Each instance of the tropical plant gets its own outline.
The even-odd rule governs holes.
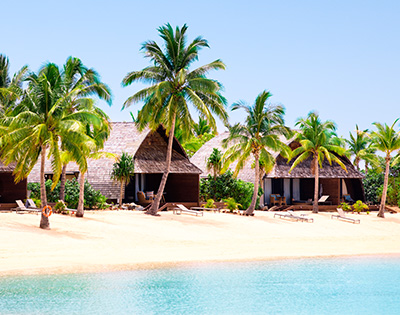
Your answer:
[[[54,208],[54,212],[57,213],[64,213],[65,210],[66,212],[66,208],[67,208],[63,200],[58,200],[55,205]]]
[[[368,205],[367,205],[360,200],[358,200],[353,204],[353,208],[355,212],[359,213],[363,211],[363,210],[367,210],[369,209]]]
[[[124,186],[128,184],[130,180],[134,175],[134,157],[125,152],[123,152],[121,156],[118,159],[113,165],[113,168],[111,173],[111,177],[112,179],[120,182],[120,191],[119,206],[122,206],[122,202],[124,190]]]
[[[236,202],[234,198],[231,197],[224,200],[225,203],[224,204],[229,211],[232,212],[239,209],[240,204]]]
[[[190,134],[194,123],[189,110],[189,102],[202,115],[206,118],[212,129],[216,130],[216,124],[212,112],[225,122],[227,122],[227,114],[225,110],[225,99],[220,95],[221,84],[217,81],[206,78],[206,74],[211,70],[226,69],[224,64],[220,59],[191,71],[189,69],[193,62],[197,60],[201,48],[209,47],[207,41],[200,36],[186,46],[187,40],[186,36],[187,26],[179,27],[174,31],[169,23],[157,29],[164,42],[164,49],[160,48],[156,42],[152,41],[145,42],[142,47],[146,57],[150,58],[152,65],[141,70],[128,73],[123,80],[122,85],[127,86],[135,82],[143,82],[151,84],[151,86],[140,90],[125,101],[123,108],[127,107],[134,103],[145,102],[137,117],[137,125],[141,131],[146,125],[155,131],[161,123],[166,127],[168,136],[168,144],[166,158],[166,165],[156,197],[151,206],[146,213],[156,216],[170,169],[172,152],[173,136],[177,122],[186,135]]]
[[[207,119],[203,118],[200,115],[198,123],[195,123],[193,128],[194,130],[194,132],[197,137],[201,137],[206,134],[208,134],[212,132],[212,129],[210,125],[208,124]]]
[[[261,159],[268,164],[274,164],[275,160],[271,153],[267,149],[277,152],[281,152],[283,156],[289,157],[290,148],[282,142],[280,136],[289,137],[291,133],[288,127],[284,126],[284,121],[283,117],[285,112],[283,106],[277,105],[265,104],[271,95],[268,91],[264,91],[257,96],[254,106],[249,106],[242,102],[233,104],[232,110],[243,109],[247,112],[246,120],[244,125],[239,123],[229,128],[229,134],[227,138],[223,140],[224,148],[232,144],[227,150],[224,155],[225,163],[222,171],[225,171],[233,161],[238,161],[235,169],[234,174],[236,176],[251,156],[255,159],[255,181],[251,204],[244,214],[249,215],[253,213],[255,209],[258,195],[259,179],[259,160]]]
[[[345,153],[345,149],[337,145],[337,140],[335,140],[335,133],[336,127],[333,121],[329,121],[322,122],[319,116],[316,112],[310,112],[307,118],[301,118],[297,120],[296,125],[300,130],[297,135],[297,139],[301,145],[292,152],[292,155],[295,159],[289,173],[298,165],[312,156],[311,170],[314,175],[314,190],[313,213],[318,213],[318,199],[319,177],[319,168],[322,167],[322,162],[326,159],[331,164],[334,162],[340,165],[347,173],[347,170],[345,166],[338,156],[343,156]]]
[[[368,134],[368,130],[359,130],[357,124],[356,126],[355,137],[351,132],[349,140],[345,139],[346,143],[349,147],[346,153],[351,156],[354,156],[353,164],[355,165],[358,171],[360,171],[360,167],[359,164],[362,159],[369,164],[376,165],[378,161],[374,153],[375,149],[374,151],[370,146],[371,142]]]
[[[220,174],[222,167],[222,158],[223,154],[222,153],[219,149],[215,148],[213,148],[213,150],[211,154],[207,160],[206,167],[207,171],[212,171],[214,179],[215,180],[218,174],[219,175]]]
[[[396,119],[390,127],[386,124],[383,125],[377,122],[373,124],[378,130],[371,133],[371,137],[373,144],[373,148],[377,149],[385,154],[385,174],[381,201],[378,213],[378,217],[384,218],[384,212],[388,187],[389,171],[391,160],[391,155],[400,149],[400,133],[394,130],[394,126],[398,121],[400,119]],[[397,164],[400,159],[400,154],[393,160],[392,165]]]
[[[9,72],[9,59],[4,55],[0,53],[0,112],[3,113],[7,110],[11,109],[16,106],[16,101],[23,93],[22,84],[28,72],[28,67],[26,66],[22,67],[18,72],[14,74],[12,79]]]
[[[205,208],[215,208],[215,201],[212,199],[207,199],[206,203],[204,205]]]
[[[366,201],[371,203],[373,204],[377,204],[378,202],[378,194],[380,187],[383,187],[384,179],[384,175],[382,171],[378,170],[374,168],[368,171],[363,179],[363,184],[365,193]]]
[[[340,205],[340,207],[342,210],[347,212],[352,210],[352,208],[348,203],[344,202],[343,201]]]

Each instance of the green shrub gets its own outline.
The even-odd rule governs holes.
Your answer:
[[[343,201],[340,205],[340,208],[344,211],[351,211],[352,209],[352,208],[348,203],[344,202]]]
[[[377,204],[379,201],[379,194],[380,188],[383,184],[384,179],[384,175],[383,173],[373,169],[370,169],[363,180],[365,195],[367,201],[372,203],[373,204]]]
[[[234,198],[228,198],[224,200],[225,202],[225,204],[223,205],[227,206],[225,207],[231,211],[229,212],[233,212],[233,211],[238,209],[241,205],[234,200]]]
[[[363,210],[367,210],[369,209],[368,205],[367,205],[360,200],[358,200],[354,203],[353,207],[354,211],[359,213],[363,211]]]
[[[62,200],[58,200],[54,207],[54,212],[57,213],[62,213],[66,210],[66,206],[64,202]]]
[[[215,208],[215,204],[213,199],[208,199],[206,203],[204,205],[205,208]]]

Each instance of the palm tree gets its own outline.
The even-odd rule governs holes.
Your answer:
[[[370,146],[371,142],[368,134],[368,130],[359,130],[356,124],[356,129],[355,136],[350,132],[350,140],[345,140],[348,146],[347,153],[352,156],[354,156],[354,160],[353,163],[356,167],[359,172],[360,169],[359,163],[363,159],[366,163],[377,164],[377,160],[373,150],[371,150]]]
[[[114,163],[113,168],[111,175],[111,178],[120,182],[121,185],[120,190],[119,206],[122,206],[122,203],[124,188],[125,185],[129,184],[131,177],[134,176],[134,157],[125,152],[123,152],[121,156],[118,159],[116,163]]]
[[[311,169],[314,174],[315,181],[314,190],[313,213],[318,213],[318,199],[319,177],[319,167],[321,167],[325,157],[331,165],[332,161],[337,163],[347,172],[346,168],[342,161],[336,155],[343,156],[345,153],[345,149],[339,146],[334,132],[336,129],[334,122],[327,120],[329,121],[322,122],[316,112],[310,112],[306,119],[302,118],[298,119],[296,123],[300,130],[297,137],[301,145],[292,152],[292,156],[296,158],[289,172],[289,173],[300,163],[312,156],[312,160]]]
[[[281,152],[288,157],[290,150],[280,139],[281,134],[288,138],[290,135],[290,130],[284,124],[284,115],[285,111],[283,106],[277,105],[265,104],[271,95],[268,91],[264,91],[257,96],[254,106],[249,106],[242,102],[233,104],[232,110],[243,109],[247,112],[246,120],[244,125],[239,123],[229,128],[229,136],[222,141],[225,147],[232,143],[230,148],[224,153],[225,163],[223,171],[227,169],[232,162],[238,160],[234,173],[235,177],[252,155],[254,157],[255,165],[255,173],[254,190],[251,203],[245,214],[250,215],[254,212],[258,195],[259,179],[259,160],[270,161],[274,161],[274,157],[267,149],[277,152]]]
[[[199,122],[194,124],[194,132],[197,137],[201,137],[206,134],[211,133],[211,128],[206,119],[199,117]]]
[[[213,150],[211,154],[207,160],[206,167],[208,171],[212,170],[214,178],[215,181],[218,174],[219,175],[221,171],[222,167],[222,153],[219,149],[215,148],[213,148]]]
[[[61,76],[63,88],[63,93],[66,95],[75,90],[80,91],[70,100],[67,111],[74,112],[82,109],[94,112],[92,113],[99,116],[103,119],[108,119],[102,111],[94,105],[93,101],[90,97],[94,96],[106,101],[110,106],[112,101],[111,91],[108,86],[101,82],[99,74],[92,68],[88,69],[79,58],[72,57],[68,57],[62,71]],[[71,156],[66,153],[62,162],[63,164],[60,185],[60,199],[64,201],[65,193],[66,171],[67,165],[71,160]]]
[[[24,80],[28,71],[28,67],[26,66],[22,67],[18,72],[14,74],[13,78],[10,77],[9,68],[9,62],[8,58],[4,55],[0,53],[0,108],[3,113],[6,110],[15,105],[15,101],[22,95],[22,83]]]
[[[26,178],[40,157],[41,162],[40,173],[41,199],[42,208],[47,205],[44,172],[46,156],[50,158],[55,180],[53,186],[54,188],[60,176],[61,170],[60,145],[70,152],[78,165],[82,165],[82,148],[95,146],[94,141],[86,133],[89,121],[94,126],[102,123],[98,116],[87,110],[79,110],[72,112],[66,110],[73,98],[81,92],[82,87],[78,86],[65,95],[63,88],[63,82],[59,68],[54,63],[47,63],[39,70],[38,74],[32,73],[27,77],[28,86],[20,103],[2,119],[6,132],[2,137],[2,145],[1,156],[7,164],[11,162],[17,162],[14,172],[16,182]],[[42,214],[40,228],[49,229],[49,219]]]
[[[377,131],[373,131],[371,134],[372,143],[374,148],[381,151],[385,154],[385,174],[381,202],[378,214],[378,217],[384,218],[384,211],[386,200],[387,194],[389,173],[391,157],[391,154],[400,149],[400,133],[394,130],[394,126],[398,121],[400,119],[396,119],[390,127],[386,124],[383,125],[377,122],[373,124],[377,129]],[[400,159],[398,155],[391,164],[395,165]]]
[[[164,49],[160,48],[156,42],[152,41],[145,42],[142,47],[146,57],[150,58],[152,65],[141,70],[128,73],[123,80],[123,86],[127,86],[135,82],[144,82],[152,85],[137,92],[125,101],[124,108],[138,102],[145,102],[137,117],[139,130],[148,125],[152,130],[156,130],[161,123],[166,127],[168,136],[168,143],[165,168],[155,200],[146,213],[156,216],[170,169],[171,161],[173,138],[176,122],[186,134],[190,134],[194,123],[189,110],[189,102],[202,115],[206,118],[211,127],[216,131],[216,124],[212,112],[225,122],[227,121],[227,114],[225,110],[225,100],[220,94],[221,84],[217,81],[206,78],[206,74],[211,70],[226,69],[224,64],[220,59],[191,71],[189,69],[193,62],[197,60],[201,48],[209,47],[207,41],[199,36],[186,46],[187,40],[186,36],[187,26],[179,27],[174,31],[169,23],[157,29],[164,42]]]

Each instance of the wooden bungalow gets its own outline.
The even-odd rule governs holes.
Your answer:
[[[314,193],[314,176],[311,171],[311,158],[303,162],[299,165],[289,174],[289,170],[294,160],[287,164],[287,160],[277,153],[271,152],[276,159],[276,164],[272,171],[268,174],[263,175],[261,186],[264,191],[264,194],[260,201],[261,206],[262,204],[270,205],[270,198],[271,194],[278,194],[286,197],[286,201],[287,205],[308,203],[312,200]],[[322,170],[320,168],[319,195],[329,195],[328,203],[334,205],[338,205],[342,200],[343,195],[350,195],[353,200],[360,200],[365,201],[364,191],[362,182],[363,174],[357,171],[351,163],[346,157],[340,157],[341,161],[346,165],[347,172],[336,163],[329,165],[328,161],[324,161]],[[207,176],[209,173],[206,169],[207,160],[212,152],[213,148],[217,148],[223,152],[222,144],[222,140],[228,136],[228,132],[223,132],[206,143],[190,160],[203,171],[202,176]],[[254,183],[255,178],[254,169],[250,168],[254,161],[249,160],[244,167],[238,174],[238,178],[248,182]],[[290,140],[282,140],[293,149],[300,145],[291,138]],[[234,169],[237,164],[232,164],[230,169]]]
[[[27,198],[27,178],[15,184],[13,172],[16,165],[12,163],[7,166],[0,162],[0,209],[8,209],[15,206],[15,200],[23,200]]]
[[[135,157],[135,174],[125,189],[124,202],[138,202],[138,191],[148,192],[152,191],[156,194],[164,171],[168,139],[165,129],[160,125],[154,133],[148,129],[138,132],[133,122],[113,122],[110,136],[104,147],[104,151],[120,155],[123,151]],[[171,167],[164,193],[164,201],[169,202],[179,202],[191,205],[198,205],[199,199],[199,178],[201,170],[189,161],[188,157],[179,143],[174,137]],[[110,201],[117,202],[120,194],[120,183],[111,180],[110,176],[115,161],[111,159],[89,160],[86,178],[93,188],[101,191]],[[29,182],[39,182],[39,164],[37,164],[28,178]],[[80,172],[76,164],[69,163],[66,171],[72,176]],[[46,162],[46,173],[50,175],[51,171],[50,161]]]

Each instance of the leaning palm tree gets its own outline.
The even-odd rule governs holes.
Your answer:
[[[301,118],[296,121],[296,126],[299,126],[300,131],[298,134],[297,138],[301,145],[292,152],[292,156],[296,158],[292,166],[289,171],[289,174],[297,165],[311,157],[312,157],[311,169],[314,174],[314,190],[313,213],[318,213],[318,199],[319,177],[319,170],[325,158],[331,165],[333,161],[338,164],[347,172],[347,170],[345,166],[338,156],[343,156],[345,153],[345,149],[339,146],[338,141],[335,136],[336,125],[331,121],[321,122],[319,115],[315,112],[310,112],[307,118]]]
[[[122,203],[124,188],[125,185],[129,184],[130,180],[134,175],[134,157],[125,152],[122,153],[122,154],[114,164],[113,167],[111,174],[111,178],[114,180],[119,181],[121,185],[120,187],[120,191],[119,206],[122,206]]]
[[[61,171],[60,144],[70,152],[79,165],[81,161],[81,147],[93,146],[93,140],[86,133],[88,122],[95,126],[101,123],[100,119],[90,111],[80,110],[73,112],[67,111],[71,99],[81,92],[82,86],[78,86],[67,94],[64,93],[60,70],[55,64],[48,63],[41,68],[38,74],[32,73],[27,77],[28,86],[20,103],[2,119],[2,123],[6,132],[1,136],[1,156],[6,163],[17,162],[14,172],[16,182],[26,178],[40,157],[40,185],[42,207],[47,206],[44,171],[46,157],[50,158],[54,176],[53,188],[60,177]],[[49,219],[42,214],[40,228],[49,229]]]
[[[386,124],[375,123],[373,124],[377,129],[377,131],[373,131],[371,134],[372,143],[374,148],[384,153],[385,155],[385,175],[380,207],[379,209],[378,216],[384,218],[384,213],[387,194],[389,173],[391,157],[392,154],[400,149],[400,132],[396,132],[394,129],[394,125],[398,122],[399,119],[396,119],[390,127]],[[400,161],[400,156],[398,156],[393,160],[392,165],[394,165]]]
[[[221,171],[222,167],[222,158],[223,154],[222,153],[219,149],[215,148],[213,148],[213,150],[211,154],[207,160],[206,167],[208,171],[212,170],[214,179],[215,181],[218,174],[219,175]]]
[[[28,67],[24,66],[16,73],[11,77],[9,71],[9,62],[8,58],[4,55],[0,53],[0,109],[3,113],[8,109],[14,107],[16,100],[23,94],[22,84],[28,72]]]
[[[271,95],[268,91],[264,91],[257,96],[254,106],[250,106],[242,102],[233,104],[232,110],[243,109],[246,111],[247,115],[244,126],[239,123],[229,128],[229,134],[227,138],[223,140],[224,148],[232,144],[227,150],[224,155],[225,163],[222,171],[226,170],[232,162],[237,160],[237,164],[234,173],[235,177],[252,155],[254,159],[255,165],[255,171],[254,190],[251,203],[245,214],[250,215],[254,212],[258,195],[260,160],[271,162],[275,162],[273,155],[267,149],[277,152],[281,152],[284,156],[289,157],[290,148],[283,143],[280,138],[282,135],[288,138],[290,135],[290,129],[284,125],[284,115],[285,111],[282,105],[277,105],[265,104]]]
[[[211,70],[226,69],[224,64],[220,59],[191,71],[189,69],[193,62],[197,60],[201,48],[209,47],[207,41],[199,36],[186,46],[187,40],[186,36],[187,26],[179,27],[174,31],[169,23],[157,29],[164,42],[164,50],[154,41],[145,42],[142,47],[146,57],[151,59],[152,65],[141,70],[128,73],[123,80],[123,86],[127,86],[135,82],[143,82],[152,85],[139,91],[127,99],[124,104],[124,108],[138,102],[145,102],[137,117],[137,126],[141,131],[146,125],[155,131],[161,123],[167,128],[168,142],[165,168],[156,197],[151,206],[146,213],[156,216],[170,170],[174,130],[178,121],[185,137],[192,132],[194,122],[189,109],[189,102],[202,115],[206,118],[211,127],[216,131],[216,123],[212,113],[216,114],[222,121],[227,122],[227,114],[225,110],[225,99],[220,95],[221,86],[219,82],[207,78],[206,74]]]
[[[347,146],[348,144],[347,154],[354,157],[353,163],[356,167],[359,172],[360,169],[359,163],[364,159],[365,163],[376,165],[378,162],[374,153],[370,146],[371,142],[368,134],[368,130],[359,130],[357,124],[356,127],[355,136],[350,132],[350,140],[345,139]]]

